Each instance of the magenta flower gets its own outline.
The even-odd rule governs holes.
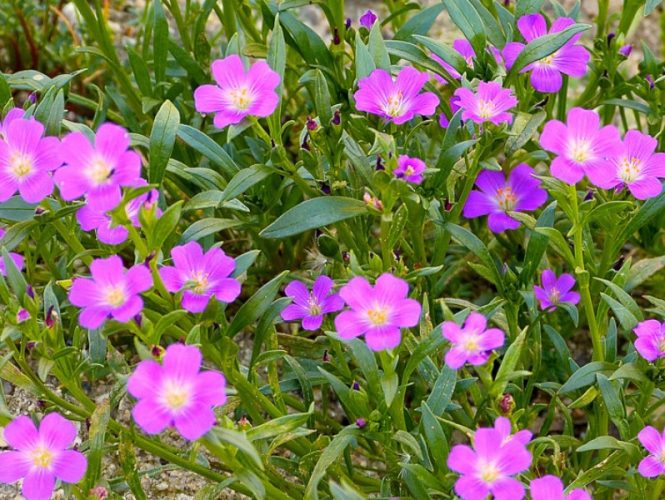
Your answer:
[[[76,437],[77,431],[74,425],[57,413],[50,413],[43,418],[38,429],[28,416],[18,416],[4,428],[4,439],[14,450],[0,453],[0,482],[10,484],[23,478],[22,493],[27,500],[38,500],[51,498],[57,478],[66,483],[77,483],[84,477],[87,466],[86,457],[80,452],[69,449]]]
[[[588,171],[597,172],[610,172],[615,171],[609,159],[619,155],[622,149],[621,139],[618,129],[611,124],[600,128],[600,119],[597,112],[580,108],[573,108],[568,112],[567,125],[557,120],[551,120],[546,123],[540,138],[540,144],[544,149],[557,155],[550,165],[551,175],[569,184],[575,184],[581,180]]]
[[[367,10],[359,19],[360,25],[371,31],[371,29],[378,18],[375,13],[371,10]]]
[[[487,320],[481,313],[471,312],[465,321],[463,327],[452,321],[445,321],[442,325],[442,336],[452,343],[451,349],[445,354],[445,362],[447,366],[455,370],[460,368],[467,362],[475,366],[483,365],[488,359],[492,350],[499,348],[504,344],[504,334],[500,329],[494,328],[487,329]]]
[[[502,435],[501,445],[505,444],[511,440],[514,439],[526,446],[531,441],[533,433],[528,430],[520,430],[514,434],[512,434],[512,428],[511,421],[505,417],[499,417],[495,420],[494,429]]]
[[[407,155],[400,155],[398,159],[398,166],[394,169],[393,174],[398,178],[414,184],[421,184],[424,178],[422,173],[426,170],[426,165],[424,161],[418,158],[406,156]]]
[[[388,273],[384,273],[377,280],[373,288],[364,277],[355,277],[342,287],[339,293],[350,309],[344,311],[335,318],[335,327],[341,339],[349,339],[364,335],[369,348],[375,351],[380,351],[394,348],[398,346],[401,340],[401,334],[400,329],[412,327],[418,324],[421,312],[421,304],[415,300],[407,298],[409,289],[407,282]]]
[[[511,476],[527,470],[531,463],[532,458],[524,443],[517,439],[510,439],[504,443],[504,437],[501,432],[493,428],[480,428],[474,433],[473,448],[466,445],[457,445],[453,447],[448,457],[447,463],[449,468],[462,475],[454,484],[455,493],[464,500],[472,500],[485,499],[491,492],[497,499],[522,499],[525,494],[524,488],[520,482]]]
[[[457,39],[453,41],[453,49],[459,53],[465,60],[466,64],[469,68],[473,68],[473,60],[476,55],[471,43],[465,39]],[[451,77],[455,79],[461,79],[461,74],[445,61],[435,54],[431,54],[432,59],[442,66]],[[435,77],[440,84],[447,84],[446,80],[435,73]]]
[[[170,251],[175,266],[164,266],[158,271],[167,291],[174,293],[183,290],[182,307],[193,313],[202,312],[206,307],[210,298],[214,296],[216,300],[228,303],[232,302],[239,296],[241,289],[240,283],[235,279],[230,277],[235,268],[235,261],[218,248],[212,248],[204,253],[201,246],[195,242],[190,242],[184,245],[175,247]]]
[[[443,129],[448,128],[450,121],[445,113],[440,113],[439,118],[439,124]],[[460,108],[457,102],[457,98],[453,97],[449,100],[450,108],[450,112],[453,116]]]
[[[13,252],[9,252],[9,256],[14,263],[17,269],[21,270],[24,266],[24,258],[20,255]],[[7,276],[7,271],[4,259],[0,255],[0,275]],[[5,231],[4,229],[0,228],[0,241],[4,237]]]
[[[286,295],[293,298],[293,302],[289,305],[281,312],[281,316],[284,321],[290,321],[302,319],[302,328],[309,331],[313,331],[320,328],[325,315],[339,311],[344,308],[344,302],[339,294],[331,293],[334,284],[332,279],[326,276],[322,275],[316,279],[310,292],[305,284],[299,281],[295,280],[288,284],[285,290]]]
[[[420,93],[428,78],[428,74],[420,72],[411,66],[403,67],[394,81],[386,70],[376,69],[368,76],[359,80],[358,85],[359,89],[354,94],[356,109],[380,116],[385,119],[399,125],[409,121],[417,115],[431,116],[439,103],[439,98],[432,92]]]
[[[560,303],[567,303],[573,305],[577,304],[581,298],[578,292],[571,291],[577,281],[569,274],[565,273],[558,278],[552,270],[547,269],[542,272],[541,279],[542,287],[538,286],[534,286],[534,294],[539,301],[541,309],[547,311],[554,311]]]
[[[632,45],[628,44],[621,46],[618,51],[619,54],[627,58],[631,54],[632,50]]]
[[[69,301],[74,305],[83,309],[79,317],[80,324],[86,328],[94,329],[100,327],[108,317],[125,324],[143,309],[143,301],[138,294],[152,288],[152,277],[148,268],[143,265],[136,265],[126,270],[120,257],[115,255],[104,259],[95,259],[90,266],[92,278],[78,278],[74,279],[69,295]]]
[[[553,475],[547,475],[538,479],[532,480],[530,484],[530,491],[532,500],[591,500],[592,497],[584,490],[579,488],[573,490],[568,494],[564,494],[564,485],[560,478]]]
[[[655,153],[658,143],[653,137],[635,130],[629,130],[625,135],[620,153],[608,158],[609,163],[596,163],[586,168],[586,173],[592,183],[601,188],[607,189],[626,186],[636,198],[642,200],[654,197],[660,194],[662,190],[661,178],[665,178],[665,153]]]
[[[85,231],[89,231],[96,230],[98,239],[105,244],[115,245],[123,243],[127,238],[129,233],[127,229],[120,225],[113,225],[111,216],[104,211],[98,211],[89,205],[85,205],[77,211],[76,217],[81,227]],[[134,227],[139,227],[141,226],[138,216],[141,208],[149,209],[156,203],[159,196],[159,192],[155,188],[147,193],[141,195],[129,201],[125,207],[125,213]],[[162,212],[157,208],[157,217]]]
[[[20,108],[12,108],[5,116],[5,117],[0,123],[0,140],[7,141],[7,133],[8,127],[10,123],[18,118],[23,118],[25,115],[25,111]]]
[[[10,114],[3,123],[2,137],[0,139],[0,202],[6,201],[18,191],[22,199],[29,203],[38,203],[51,194],[54,186],[51,171],[56,169],[62,164],[60,142],[56,137],[43,137],[44,131],[44,126],[33,118],[25,119],[18,117],[16,113]]]
[[[216,127],[222,129],[229,125],[241,123],[247,116],[267,117],[274,112],[279,102],[279,96],[275,90],[279,85],[281,80],[279,74],[272,70],[266,62],[261,60],[251,65],[247,72],[239,55],[231,55],[223,59],[216,60],[212,63],[211,68],[216,84],[199,86],[194,93],[196,111],[203,113],[215,113],[213,122]]]
[[[480,173],[476,181],[476,185],[480,190],[471,191],[463,209],[463,215],[467,218],[473,218],[488,215],[488,226],[491,231],[497,233],[517,229],[521,224],[506,213],[511,211],[518,212],[535,210],[547,201],[547,192],[540,187],[541,183],[534,176],[534,170],[526,164],[520,164],[515,167],[506,181],[502,172],[486,170]]]
[[[166,350],[161,364],[153,360],[144,360],[139,363],[127,383],[127,391],[138,400],[132,411],[133,419],[147,434],[158,434],[171,425],[186,439],[192,441],[199,439],[214,426],[216,419],[213,408],[224,404],[226,400],[225,389],[226,381],[221,373],[214,371],[200,371],[203,356],[197,347],[180,344],[172,344]]]
[[[478,124],[482,124],[486,122],[490,122],[496,125],[512,122],[512,114],[507,111],[517,105],[517,100],[513,95],[511,89],[504,89],[498,82],[484,82],[482,81],[478,83],[478,88],[476,94],[466,87],[459,88],[453,93],[457,98],[456,104],[463,109],[462,120],[471,120]]]
[[[29,312],[26,309],[22,308],[17,312],[16,319],[16,323],[21,323],[27,321],[31,316]]]
[[[574,36],[558,50],[552,54],[523,68],[519,73],[531,72],[530,80],[533,86],[537,91],[545,93],[555,93],[559,91],[563,81],[562,74],[577,78],[583,77],[586,73],[590,55],[586,49],[577,43],[581,37],[581,33]],[[562,17],[555,20],[548,33],[545,18],[540,14],[530,14],[520,18],[517,23],[518,28],[525,40],[530,42],[545,35],[559,32],[576,23],[573,19]],[[503,50],[503,55],[507,68],[510,69],[526,45],[515,41],[507,44]]]
[[[106,123],[99,128],[92,142],[81,132],[73,132],[64,137],[62,144],[64,166],[57,170],[54,177],[63,199],[70,201],[86,196],[87,203],[96,211],[105,211],[112,210],[121,202],[121,186],[133,187],[140,183],[141,159],[137,153],[128,149],[130,145],[130,136],[126,129],[114,124]]]
[[[635,348],[642,357],[650,362],[665,356],[665,323],[661,323],[656,320],[652,319],[638,323],[633,331],[638,337],[635,341]]]
[[[656,477],[665,473],[665,429],[662,433],[651,426],[646,426],[638,433],[637,438],[644,447],[650,454],[641,461],[638,467],[638,471],[643,477],[648,478]]]

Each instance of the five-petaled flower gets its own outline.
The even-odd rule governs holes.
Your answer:
[[[665,429],[662,433],[652,426],[646,426],[638,433],[637,438],[644,447],[650,454],[639,462],[638,471],[643,477],[650,478],[665,474]]]
[[[325,315],[341,310],[344,306],[344,302],[338,294],[331,292],[334,285],[333,280],[327,276],[321,275],[316,279],[310,292],[305,284],[299,281],[295,280],[288,284],[285,290],[286,296],[294,298],[293,302],[289,305],[281,312],[281,316],[284,321],[302,320],[302,328],[309,331],[313,331],[320,328]]]
[[[357,109],[379,116],[398,125],[409,121],[417,115],[429,116],[433,114],[439,103],[439,98],[432,92],[420,93],[428,78],[428,74],[420,72],[412,67],[407,66],[401,69],[394,81],[387,71],[380,69],[373,70],[370,75],[359,80],[358,85],[359,89],[354,94]]]
[[[192,441],[197,440],[212,428],[216,420],[213,408],[224,404],[226,400],[225,389],[226,381],[221,373],[214,371],[200,371],[203,356],[197,347],[180,344],[172,344],[166,350],[161,364],[153,360],[145,360],[140,362],[128,380],[127,391],[138,400],[132,411],[133,419],[147,434],[158,434],[171,425],[186,439]]]
[[[564,485],[561,479],[553,475],[547,475],[540,478],[532,480],[529,486],[532,500],[591,500],[591,496],[585,490],[578,488],[572,490],[569,494],[564,494]]]
[[[525,491],[523,485],[513,476],[527,470],[531,463],[532,458],[522,440],[514,438],[506,440],[502,432],[494,428],[478,428],[474,434],[473,441],[473,448],[466,445],[457,445],[452,448],[447,461],[448,467],[461,475],[454,485],[455,492],[464,500],[472,500],[485,499],[491,492],[496,498],[515,499],[520,499],[524,497]]]
[[[611,159],[621,153],[622,145],[618,129],[611,124],[600,128],[600,116],[594,111],[576,107],[567,112],[567,125],[558,120],[551,120],[545,124],[540,140],[540,144],[544,149],[557,155],[549,166],[552,176],[568,184],[577,184],[586,174],[597,179],[603,173],[616,172],[612,165]]]
[[[634,344],[637,351],[643,358],[651,362],[665,356],[665,324],[653,319],[639,322],[633,331],[638,336]]]
[[[476,186],[480,189],[471,191],[463,209],[463,215],[467,218],[473,218],[488,215],[488,226],[491,231],[497,233],[516,229],[521,226],[519,221],[509,216],[508,212],[520,212],[537,210],[547,199],[547,192],[540,187],[540,181],[534,177],[534,170],[526,164],[519,164],[512,171],[506,181],[502,172],[486,170],[480,173],[476,181]]]
[[[541,309],[547,311],[554,311],[559,304],[566,303],[573,305],[577,304],[581,298],[578,292],[571,291],[576,282],[572,275],[565,273],[558,277],[555,274],[551,269],[545,269],[541,276],[541,282],[542,286],[534,286],[534,293],[540,304]]]
[[[621,150],[616,156],[609,157],[609,162],[605,164],[595,164],[587,167],[586,172],[591,182],[600,188],[607,189],[626,186],[635,198],[642,200],[658,196],[662,190],[661,178],[665,178],[665,153],[655,153],[658,143],[656,139],[648,135],[635,130],[629,130],[624,137]]]
[[[423,174],[426,169],[426,165],[424,161],[418,158],[405,155],[399,155],[397,167],[393,170],[393,174],[398,178],[410,183],[417,184],[421,184],[424,178]]]
[[[451,349],[445,355],[445,364],[453,369],[459,369],[466,363],[476,366],[486,363],[492,351],[504,345],[505,334],[500,329],[494,328],[487,329],[487,321],[484,315],[473,311],[466,319],[462,327],[453,321],[445,321],[442,325],[442,334],[452,345]]]
[[[204,311],[210,298],[214,296],[216,300],[227,303],[233,302],[241,293],[241,284],[234,278],[230,277],[235,268],[235,260],[228,256],[219,248],[212,248],[204,253],[201,245],[195,242],[190,242],[184,245],[174,247],[170,252],[175,266],[164,266],[158,271],[166,289],[173,294],[183,290],[182,307],[191,312],[196,313]]]
[[[131,187],[141,185],[141,158],[135,151],[128,149],[130,145],[130,137],[127,130],[115,124],[107,123],[99,127],[94,139],[90,140],[83,132],[73,132],[64,137],[62,143],[62,154],[65,165],[54,173],[54,177],[62,198],[69,202],[85,195],[87,204],[96,211],[110,211],[120,203],[122,195],[121,187]]]
[[[79,321],[82,326],[93,329],[100,327],[109,317],[123,323],[128,322],[143,309],[143,302],[139,294],[152,287],[152,275],[146,266],[139,264],[126,270],[120,257],[116,255],[103,259],[96,259],[90,264],[91,278],[78,278],[74,279],[69,295],[69,302],[83,309],[79,317]]]
[[[28,416],[19,416],[4,428],[4,439],[14,450],[0,453],[0,483],[11,483],[23,479],[22,492],[27,500],[43,500],[51,497],[57,479],[67,483],[78,483],[83,477],[87,467],[87,460],[81,452],[69,449],[76,438],[77,430],[73,424],[57,413],[50,413],[43,418],[38,429]]]
[[[511,123],[513,116],[508,111],[517,105],[517,99],[513,94],[511,89],[504,89],[499,82],[487,82],[479,81],[477,91],[474,93],[471,89],[463,87],[457,89],[453,94],[457,98],[456,103],[462,110],[462,120],[470,120],[478,124],[489,122],[495,125],[503,123]]]
[[[350,339],[363,335],[370,349],[377,351],[392,349],[398,346],[401,340],[401,328],[408,328],[417,325],[421,315],[421,305],[417,300],[407,298],[409,289],[407,282],[388,273],[384,273],[376,280],[376,284],[372,287],[364,277],[354,277],[338,292],[350,309],[344,311],[335,318],[335,327],[341,339]]]
[[[33,118],[23,119],[15,113],[5,119],[0,140],[0,202],[4,202],[18,191],[22,199],[29,203],[38,203],[53,192],[54,183],[51,172],[62,165],[60,140],[54,137],[43,137],[44,131],[44,126]]]
[[[241,123],[247,116],[266,117],[274,112],[279,102],[279,96],[275,90],[279,85],[281,80],[279,74],[272,70],[268,64],[262,60],[255,62],[247,72],[239,55],[231,55],[226,58],[214,61],[211,66],[212,74],[216,84],[212,85],[208,84],[200,86],[194,91],[195,107],[199,113],[214,113],[214,126],[221,129],[231,125]]]
[[[583,77],[586,73],[590,55],[588,51],[582,46],[576,43],[583,34],[579,33],[574,36],[560,48],[551,54],[522,68],[520,73],[531,72],[530,80],[533,86],[537,91],[545,93],[556,93],[561,89],[563,81],[562,74],[577,78]],[[517,23],[518,29],[527,42],[531,42],[548,34],[554,34],[562,31],[575,23],[572,18],[561,17],[555,20],[548,33],[545,18],[540,14],[530,14],[520,18]],[[525,47],[524,43],[512,42],[507,44],[503,50],[503,56],[507,67],[509,70]]]

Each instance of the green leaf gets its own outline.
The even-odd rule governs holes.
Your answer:
[[[505,149],[506,155],[511,156],[531,139],[537,131],[539,127],[546,117],[546,114],[543,110],[534,114],[530,114],[519,112],[516,115],[510,133],[510,137],[506,140]]]
[[[372,57],[358,32],[356,32],[355,43],[355,68],[356,76],[355,74],[356,81],[369,75],[376,67],[376,66]]]
[[[577,453],[607,449],[614,449],[626,451],[630,455],[639,455],[639,449],[634,444],[617,440],[617,439],[611,436],[600,436],[580,446],[576,450]]]
[[[4,246],[0,247],[6,273],[6,279],[10,287],[16,296],[21,302],[26,296],[27,283],[21,272],[17,267]]]
[[[643,315],[641,309],[631,296],[625,290],[615,283],[601,278],[593,278],[605,284],[609,288],[610,288],[615,296],[625,308],[629,310],[637,320],[643,320]]]
[[[466,66],[466,61],[457,51],[433,39],[419,35],[413,35],[413,38],[429,49],[433,53],[449,64],[456,70],[461,73],[465,72]]]
[[[252,428],[247,431],[247,437],[249,441],[254,441],[272,438],[284,433],[290,432],[305,424],[311,415],[313,410],[313,405],[308,413],[296,413],[287,415],[274,419]]]
[[[425,9],[408,19],[395,34],[393,38],[396,40],[408,40],[414,36],[412,35],[426,35],[436,21],[437,17],[444,9],[443,4],[436,4]]]
[[[38,204],[29,204],[22,200],[21,196],[17,195],[10,198],[6,201],[0,204],[0,219],[2,219],[14,222],[32,220],[35,215],[35,210]]]
[[[354,425],[345,428],[338,434],[337,434],[323,451],[313,470],[306,487],[304,495],[305,500],[318,500],[318,484],[323,478],[333,465],[337,462],[344,451],[356,438],[359,431]]]
[[[559,390],[559,394],[566,394],[573,391],[590,385],[594,383],[596,379],[596,374],[600,372],[609,375],[614,370],[615,366],[611,363],[595,361],[578,368]]]
[[[89,437],[88,439],[89,447],[87,454],[87,466],[85,478],[86,492],[96,485],[101,476],[102,458],[104,454],[105,440],[106,431],[110,418],[109,400],[105,400],[97,404],[97,407],[90,418]]]
[[[327,81],[322,71],[317,68],[314,72],[314,88],[315,106],[320,122],[323,127],[329,126],[332,120],[331,99]]]
[[[280,77],[280,83],[275,92],[280,96],[282,95],[286,66],[286,46],[283,32],[279,20],[279,15],[276,15],[274,24],[268,47],[267,60],[269,65]],[[282,104],[280,100],[274,113],[267,118],[270,132],[273,138],[281,137],[281,114]]]
[[[167,99],[160,108],[155,118],[150,136],[150,162],[148,172],[148,176],[150,184],[156,184],[161,185],[166,169],[167,164],[173,150],[180,121],[180,115],[176,107]]]
[[[658,257],[643,259],[632,265],[629,271],[627,281],[623,288],[627,291],[631,291],[643,283],[654,274],[656,273],[665,267],[665,256],[660,256]]]
[[[344,220],[366,214],[367,210],[365,202],[351,198],[335,196],[328,196],[307,200],[283,213],[279,218],[260,232],[260,236],[266,238],[277,239],[295,235],[313,229],[320,228]]]
[[[601,292],[601,297],[610,307],[624,330],[630,331],[638,324],[638,320],[632,312],[620,302],[609,296]]]
[[[265,179],[274,173],[273,169],[264,165],[258,164],[241,170],[230,180],[223,192],[220,202],[223,202],[235,198],[243,193],[248,189]]]
[[[435,415],[441,415],[446,409],[450,403],[457,383],[457,371],[450,368],[444,364],[424,405]]]
[[[465,37],[472,45],[476,54],[481,54],[485,50],[486,40],[486,26],[484,26],[483,20],[473,5],[469,0],[442,0],[454,24],[461,30]]]
[[[662,3],[662,0],[646,0],[644,11],[643,15],[646,17],[647,16],[654,12],[657,6],[661,3]]]
[[[290,271],[284,271],[264,285],[248,300],[240,307],[227,329],[226,335],[232,337],[242,330],[242,329],[256,321],[268,308],[276,295],[284,279]]]
[[[224,149],[212,139],[203,132],[188,125],[180,124],[176,135],[188,145],[208,159],[215,165],[221,168],[226,177],[230,178],[237,173],[240,169]]]
[[[197,221],[187,228],[182,235],[181,242],[184,243],[191,241],[197,241],[205,237],[233,227],[236,227],[244,223],[241,221],[232,219],[206,218]]]
[[[166,72],[169,32],[168,22],[161,1],[156,1],[151,4],[153,8],[153,53],[155,78],[157,83],[164,81]]]
[[[393,373],[384,374],[380,380],[382,389],[384,394],[385,402],[386,406],[390,407],[393,401],[398,389],[399,383],[399,379],[397,373],[393,372]]]
[[[533,62],[538,61],[554,53],[569,41],[575,35],[591,28],[591,26],[583,24],[574,24],[559,32],[545,35],[537,38],[526,45],[515,61],[508,73],[508,79],[512,75],[516,74],[525,67]]]
[[[541,261],[545,253],[549,243],[549,236],[533,230],[530,235],[525,255],[523,267],[522,271],[520,275],[521,280],[525,285],[531,282],[537,271]],[[536,227],[540,228],[553,226],[556,206],[556,202],[552,202],[543,211],[536,222]]]
[[[625,418],[626,414],[619,392],[615,386],[606,376],[601,373],[597,373],[596,376],[600,391],[611,419],[615,421]]]
[[[176,228],[180,220],[180,216],[183,202],[184,201],[180,200],[169,207],[162,215],[159,220],[148,234],[147,237],[149,248],[153,250],[161,248],[163,244],[169,236]]]
[[[216,426],[203,438],[208,439],[212,441],[217,440],[223,443],[228,444],[236,448],[247,457],[251,459],[252,463],[261,471],[264,467],[259,454],[252,444],[245,435],[246,434],[237,431]]]
[[[490,271],[494,279],[493,283],[500,289],[503,289],[503,286],[500,273],[497,266],[488,249],[480,239],[469,230],[457,225],[450,223],[446,223],[445,228],[450,234],[464,246],[477,256],[481,261]]]
[[[538,13],[544,4],[544,0],[517,0],[515,10],[515,17],[519,18],[527,14]]]
[[[375,22],[370,31],[368,42],[368,50],[375,64],[376,68],[382,69],[390,72],[390,66],[391,68],[390,60],[386,46],[381,33],[381,23]]]
[[[508,382],[511,377],[509,375],[513,373],[520,359],[525,343],[528,330],[528,327],[523,329],[523,330],[510,345],[506,351],[494,381],[490,390],[490,395],[497,397],[504,393]]]
[[[447,440],[440,423],[426,402],[420,408],[422,415],[421,426],[424,432],[426,438],[426,442],[432,458],[432,462],[435,468],[440,471],[447,471],[446,461],[449,450],[449,446]]]

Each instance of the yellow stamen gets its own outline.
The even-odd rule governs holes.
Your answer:
[[[495,104],[491,101],[481,99],[478,102],[477,108],[478,114],[481,118],[486,119],[490,119],[495,113]]]
[[[42,468],[49,468],[53,460],[53,454],[47,449],[45,447],[39,446],[32,451],[30,455],[33,463],[35,467]]]
[[[491,484],[497,480],[500,476],[500,472],[494,463],[489,463],[484,465],[481,469],[480,476],[483,482],[487,484]]]
[[[592,155],[591,148],[589,141],[581,139],[577,140],[574,140],[569,147],[569,152],[570,158],[579,163],[583,163],[589,160]]]
[[[189,288],[196,294],[204,294],[208,290],[209,286],[209,274],[199,271],[192,274]]]
[[[497,189],[496,197],[500,208],[505,211],[510,211],[514,209],[517,202],[517,197],[514,193],[511,187],[507,186],[506,187]]]
[[[102,184],[108,180],[113,171],[106,161],[98,157],[93,159],[88,167],[87,172],[88,177],[96,184]]]
[[[390,94],[386,102],[383,106],[384,112],[389,116],[394,117],[399,116],[403,114],[403,95],[400,91]]]
[[[229,98],[233,105],[237,110],[242,111],[248,109],[253,102],[253,97],[248,87],[246,86],[242,86],[232,89],[228,92]]]
[[[381,326],[385,324],[388,320],[389,310],[385,306],[375,305],[376,306],[372,309],[367,310],[366,314],[369,321],[373,326]]]
[[[15,153],[10,156],[9,164],[10,162],[10,169],[14,176],[19,179],[23,179],[32,173],[34,169],[32,158],[27,155],[19,154],[20,153]]]
[[[124,290],[120,287],[113,287],[108,289],[105,296],[107,303],[111,306],[116,307],[120,307],[126,302],[127,298]]]
[[[190,389],[188,385],[178,384],[173,381],[165,381],[162,390],[162,401],[168,408],[175,411],[181,409],[189,403],[190,399]]]
[[[620,169],[619,174],[622,180],[627,184],[631,183],[635,181],[640,177],[643,166],[642,162],[638,158],[634,157],[629,158],[627,157],[622,157],[620,164]]]

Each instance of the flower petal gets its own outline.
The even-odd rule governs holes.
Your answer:
[[[67,483],[77,483],[84,477],[87,467],[87,459],[82,453],[74,450],[65,450],[58,455],[53,464],[53,472],[57,478]]]
[[[39,434],[42,440],[47,444],[50,449],[57,450],[66,449],[72,445],[77,435],[77,430],[74,424],[57,413],[53,412],[45,416],[42,420],[39,427]]]
[[[31,449],[39,439],[39,433],[32,420],[26,416],[18,416],[4,428],[3,437],[5,442],[13,448],[20,451]]]

